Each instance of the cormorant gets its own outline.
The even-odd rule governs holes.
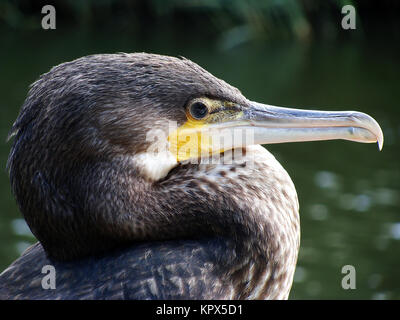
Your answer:
[[[291,109],[260,104],[246,99],[239,90],[212,75],[188,59],[141,53],[127,54],[122,53],[86,56],[54,67],[33,84],[10,134],[14,139],[8,162],[12,191],[31,231],[39,241],[28,249],[0,275],[0,299],[286,299],[290,293],[299,247],[300,231],[297,196],[293,183],[285,170],[261,144],[300,141],[339,139],[383,144],[383,134],[377,122],[368,115],[358,112],[328,112]],[[42,282],[47,273],[42,271],[49,264],[55,269],[55,288],[45,289]]]

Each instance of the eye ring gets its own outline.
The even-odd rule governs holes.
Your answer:
[[[209,112],[208,108],[205,103],[204,103],[200,101],[196,101],[190,105],[188,109],[190,114],[194,119],[199,120],[203,119],[207,116]]]

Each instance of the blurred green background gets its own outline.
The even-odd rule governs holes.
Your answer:
[[[301,247],[291,299],[400,299],[400,185],[399,154],[400,124],[400,1],[304,1],[287,0],[259,1],[197,0],[193,1],[173,0],[129,1],[95,0],[89,1],[0,1],[0,92],[0,185],[0,271],[7,267],[27,246],[35,241],[18,210],[10,191],[8,176],[5,167],[10,145],[6,140],[7,134],[26,96],[29,85],[53,66],[88,54],[141,51],[187,57],[241,90],[245,96],[253,100],[283,106],[332,110],[356,110],[370,113],[380,124],[386,137],[382,153],[375,144],[362,144],[340,141],[272,145],[267,147],[287,169],[297,187],[301,211]],[[50,3],[56,7],[56,30],[41,30],[41,7]],[[343,30],[341,7],[350,3],[357,9],[356,30]],[[345,290],[341,288],[342,267],[349,264],[356,268],[356,290]]]

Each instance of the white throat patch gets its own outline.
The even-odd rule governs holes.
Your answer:
[[[144,177],[152,181],[157,181],[165,177],[171,169],[175,167],[178,163],[176,159],[168,150],[164,152],[156,152],[158,153],[150,152],[145,152],[135,155],[132,159],[136,164],[142,175]]]

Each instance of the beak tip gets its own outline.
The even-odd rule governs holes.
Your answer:
[[[382,151],[383,147],[383,136],[380,140],[379,138],[377,142],[378,144],[379,151]]]
[[[379,129],[379,133],[377,137],[377,140],[379,151],[382,151],[384,142],[384,138],[383,133],[381,129],[378,124]]]

